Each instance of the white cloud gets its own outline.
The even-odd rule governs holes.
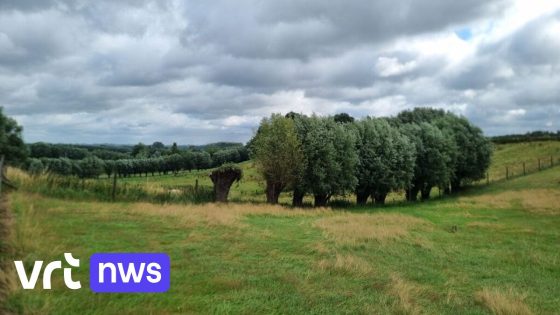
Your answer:
[[[379,57],[375,66],[376,71],[383,77],[387,77],[404,74],[416,68],[418,63],[414,60],[407,62],[400,63],[397,58],[391,57]]]
[[[291,111],[307,114],[332,114],[344,111],[356,116],[383,116],[416,106],[433,106],[464,114],[491,135],[543,128],[560,128],[560,74],[560,2],[547,0],[471,0],[459,2],[435,0],[421,2],[359,1],[269,1],[256,5],[253,0],[204,2],[114,1],[77,2],[69,1],[7,1],[0,2],[0,104],[23,124],[27,141],[82,142],[148,142],[157,140],[196,143],[223,140],[247,141],[263,116]],[[468,29],[473,37],[463,41],[454,32],[459,29]]]

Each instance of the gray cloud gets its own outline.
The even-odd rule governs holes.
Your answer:
[[[457,2],[443,0],[355,1],[164,1],[6,1],[0,2],[0,104],[23,124],[27,141],[135,143],[162,140],[167,142],[196,143],[223,140],[247,141],[263,115],[292,110],[307,113],[329,114],[344,111],[356,116],[389,115],[413,106],[437,106],[466,115],[490,134],[495,134],[540,129],[559,129],[560,43],[560,11],[546,13],[531,20],[503,36],[494,36],[491,25],[508,22],[508,9],[516,2],[477,0]],[[463,44],[473,53],[463,54],[461,40],[453,35],[456,29],[466,27],[485,30],[475,32],[476,39]]]

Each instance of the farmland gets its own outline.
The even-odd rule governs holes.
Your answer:
[[[227,204],[157,204],[142,202],[104,202],[71,198],[61,199],[22,190],[10,194],[7,203],[14,215],[10,243],[16,255],[29,264],[40,258],[48,261],[59,259],[64,251],[82,259],[82,266],[74,276],[88,288],[88,257],[95,252],[167,252],[172,260],[171,290],[164,294],[126,295],[95,295],[88,290],[68,291],[58,277],[51,292],[18,290],[14,281],[6,309],[16,313],[265,313],[303,313],[502,314],[555,313],[560,307],[560,254],[557,249],[560,238],[560,168],[556,167],[526,176],[469,189],[459,195],[414,204],[395,202],[383,207],[360,207],[297,209],[254,203],[235,202]],[[529,159],[558,152],[558,142],[505,145],[494,152],[492,169],[498,170],[515,159]],[[209,185],[208,171],[192,171],[175,176],[133,177],[122,180],[131,183],[157,185],[170,188],[187,184]],[[252,164],[244,162],[245,179],[232,187],[232,199],[238,201],[264,201],[263,187]]]

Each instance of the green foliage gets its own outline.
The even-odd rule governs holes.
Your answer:
[[[300,191],[310,193],[315,196],[315,206],[323,206],[334,194],[344,194],[349,191],[353,191],[357,183],[357,179],[355,175],[355,170],[358,163],[358,157],[355,146],[356,138],[352,129],[337,123],[331,118],[322,118],[314,116],[308,118],[302,117],[297,125],[305,159],[305,167],[301,177],[302,181],[296,186]]]
[[[487,138],[483,136],[481,129],[471,124],[467,119],[448,114],[444,117],[436,120],[435,123],[442,131],[450,133],[454,140],[455,144],[455,153],[453,157],[453,175],[451,179],[451,183],[454,189],[458,189],[461,185],[484,178],[489,167],[492,150],[491,142]]]
[[[2,106],[0,109],[0,155],[3,155],[6,163],[11,164],[18,165],[23,163],[27,157],[28,153],[28,150],[23,141],[22,134],[23,128],[17,124],[15,120],[4,115]]]
[[[340,123],[351,123],[355,121],[354,117],[353,117],[346,113],[340,113],[333,116],[334,121]]]
[[[230,173],[235,174],[235,181],[240,181],[243,177],[243,172],[242,168],[238,165],[233,163],[227,163],[223,165],[222,165],[211,172],[211,174],[223,174]]]
[[[430,123],[438,119],[440,119],[452,114],[441,109],[427,108],[424,107],[420,108],[415,108],[412,110],[406,110],[401,112],[397,115],[396,120],[404,124],[414,123],[419,124],[423,122],[427,122]]]
[[[94,156],[90,156],[80,161],[78,165],[80,166],[81,170],[80,177],[85,178],[95,178],[99,176],[104,173],[105,169],[105,165],[104,161]]]
[[[164,159],[164,163],[166,163],[166,168],[176,174],[177,173],[182,169],[183,165],[183,158],[180,154],[176,153],[169,156]]]
[[[443,187],[448,184],[453,174],[453,164],[452,157],[455,151],[455,145],[451,136],[445,134],[438,128],[426,122],[406,124],[401,127],[402,132],[408,137],[415,146],[416,150],[416,157],[413,180],[411,186],[407,192],[409,200],[415,200],[418,192],[422,192],[423,199],[428,199],[431,190],[434,186]]]
[[[211,167],[212,165],[212,160],[211,156],[208,152],[204,151],[199,152],[195,151],[196,152],[192,152],[192,156],[194,168],[197,169],[207,169]]]
[[[158,141],[156,141],[151,145],[151,149],[155,151],[161,151],[165,150],[165,146],[162,142]],[[177,147],[176,143],[174,143],[175,148]]]
[[[45,168],[43,164],[40,159],[31,158],[29,162],[28,171],[32,176],[35,176],[43,174],[45,170]]]
[[[409,186],[414,173],[416,153],[416,149],[414,144],[396,128],[392,127],[385,119],[377,119],[367,118],[358,122],[356,126],[358,133],[357,149],[359,158],[359,162],[356,173],[358,180],[356,191],[358,203],[364,204],[370,194],[378,203],[383,203],[387,194],[391,191],[410,187]]]
[[[240,157],[239,152],[237,148],[233,148],[231,149],[227,149],[216,151],[212,156],[213,167],[214,166],[219,166],[225,163],[230,162],[238,162],[241,160]]]
[[[417,123],[430,123],[437,127],[443,132],[446,137],[451,137],[454,143],[452,151],[450,155],[452,160],[452,170],[449,179],[454,190],[458,189],[463,185],[479,179],[483,178],[490,164],[490,159],[492,151],[492,147],[490,141],[484,137],[480,128],[473,125],[465,118],[456,116],[452,113],[441,110],[429,108],[415,108],[414,110],[401,112],[397,117],[397,121],[404,124]]]
[[[176,142],[175,141],[172,145],[170,152],[172,154],[179,154],[180,152],[179,150]]]
[[[74,171],[77,167],[73,167],[73,163],[70,159],[66,158],[42,158],[41,160],[44,165],[47,172],[55,174],[68,176],[75,174]]]
[[[127,149],[118,146],[102,145],[82,145],[60,144],[56,144],[40,142],[28,144],[31,158],[59,158],[64,157],[76,160],[76,159],[80,160],[92,155],[104,160],[113,160],[130,158],[130,155],[126,153]]]
[[[302,146],[297,134],[293,120],[282,116],[278,114],[274,114],[269,118],[262,119],[259,130],[252,141],[252,148],[253,158],[260,172],[267,183],[267,200],[272,203],[277,203],[279,194],[287,187],[291,186],[300,179],[301,173],[304,165],[303,160]]]

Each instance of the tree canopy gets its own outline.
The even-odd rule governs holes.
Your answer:
[[[2,106],[0,108],[0,156],[3,155],[6,163],[18,165],[24,162],[28,155],[28,150],[24,143],[22,136],[23,128],[13,119],[4,115]]]
[[[414,123],[418,124],[423,122],[431,124],[437,127],[445,134],[451,137],[454,144],[454,148],[450,154],[452,161],[452,170],[449,180],[453,190],[458,190],[463,185],[476,180],[483,178],[490,163],[492,148],[490,140],[483,136],[481,129],[473,125],[465,117],[459,117],[455,114],[438,109],[428,108],[414,108],[416,109],[401,112],[396,118],[400,123],[407,124]]]
[[[277,203],[280,193],[286,188],[293,185],[300,177],[304,165],[302,145],[296,131],[295,125],[293,120],[274,113],[270,118],[263,119],[256,135],[252,142],[251,152],[256,165],[266,181],[266,188],[267,202],[272,203]]]
[[[452,157],[455,147],[451,138],[436,127],[426,122],[422,122],[418,124],[414,123],[404,125],[400,128],[415,146],[416,155],[414,173],[410,187],[406,192],[408,200],[412,201],[416,200],[418,192],[421,192],[422,199],[428,199],[431,191],[434,186],[443,187],[448,184],[453,172],[452,163]]]
[[[354,190],[357,181],[355,170],[358,163],[358,156],[355,147],[356,138],[353,129],[335,122],[333,118],[312,116],[313,117],[302,117],[299,124],[298,133],[301,138],[306,163],[301,176],[302,181],[297,184],[295,194],[301,195],[307,193],[314,194],[315,206],[324,206],[334,194],[343,194]]]
[[[358,184],[356,188],[357,204],[364,204],[370,195],[377,203],[383,204],[388,193],[393,190],[408,188],[414,174],[414,170],[416,154],[416,149],[413,143],[396,128],[392,127],[385,119],[366,118],[356,123],[358,134],[357,148],[359,159],[356,175],[358,179]]]

